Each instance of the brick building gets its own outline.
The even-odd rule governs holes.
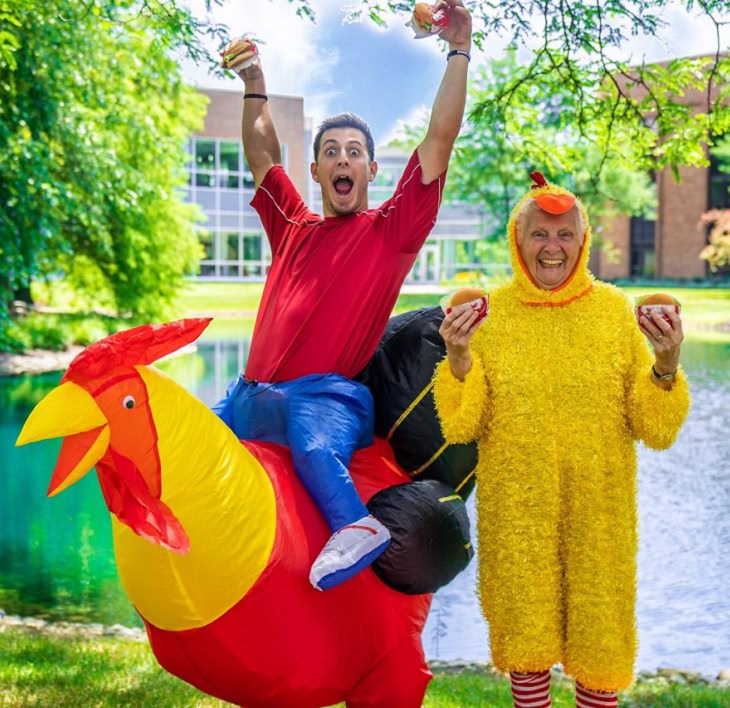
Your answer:
[[[226,279],[259,280],[264,278],[271,260],[270,248],[257,215],[250,205],[254,190],[253,178],[246,164],[241,145],[242,92],[238,91],[206,90],[202,92],[210,99],[203,130],[191,138],[187,201],[198,204],[206,219],[199,227],[199,235],[206,254],[200,265],[200,279]],[[421,251],[408,279],[412,283],[437,283],[461,270],[481,270],[484,264],[470,262],[469,255],[484,232],[484,214],[480,208],[466,205],[442,205],[436,226]],[[316,212],[321,213],[321,195],[310,174],[312,131],[309,119],[305,117],[302,97],[269,95],[269,105],[281,145],[284,166],[306,203]],[[376,179],[370,186],[369,201],[372,207],[390,197],[407,163],[408,155],[400,151],[377,147],[376,153],[379,169]]]
[[[190,140],[191,164],[187,199],[198,204],[207,218],[198,231],[205,251],[199,277],[206,279],[263,280],[272,256],[256,212],[249,206],[254,190],[253,178],[245,163],[241,143],[241,91],[204,90],[210,100],[203,130]],[[697,257],[707,241],[707,230],[698,228],[699,217],[706,209],[730,206],[730,175],[721,172],[713,159],[710,168],[680,168],[681,183],[676,183],[669,169],[656,173],[657,217],[655,221],[621,215],[600,224],[603,238],[609,240],[618,253],[617,262],[612,262],[598,249],[592,254],[590,265],[596,276],[608,280],[631,278],[705,278],[708,272],[706,263]],[[435,226],[407,281],[414,283],[437,283],[463,272],[506,272],[507,262],[481,263],[474,255],[474,244],[484,236],[486,215],[478,205],[443,205]],[[309,174],[311,155],[312,127],[304,112],[304,98],[271,95],[269,103],[282,147],[284,166],[310,208],[321,213],[320,193]],[[380,171],[370,188],[370,205],[377,205],[391,194],[409,156],[388,148],[375,149]],[[686,100],[699,110],[706,108],[706,94],[696,91],[687,93]]]
[[[622,215],[601,224],[603,228],[602,236],[618,249],[618,262],[612,263],[601,253],[592,253],[591,268],[596,275],[607,280],[623,278],[694,279],[707,277],[709,270],[705,261],[698,258],[707,241],[707,230],[698,226],[701,214],[709,209],[730,207],[729,185],[730,175],[719,171],[717,160],[711,159],[709,168],[679,167],[680,182],[676,181],[668,168],[657,173],[655,178],[657,200],[656,221]],[[707,111],[707,91],[689,90],[682,99],[696,112]]]
[[[185,199],[199,205],[205,217],[198,232],[206,254],[200,265],[200,277],[206,279],[263,279],[271,259],[271,253],[257,214],[250,206],[254,191],[254,180],[243,155],[241,138],[242,91],[205,90],[204,94],[210,99],[203,130],[190,139],[189,182]],[[304,197],[308,198],[309,180],[306,168],[305,148],[308,142],[309,126],[303,114],[303,98],[271,95],[269,102],[282,148],[283,163],[292,180]]]

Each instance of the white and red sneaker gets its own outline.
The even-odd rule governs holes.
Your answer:
[[[324,590],[332,588],[351,578],[374,561],[390,544],[391,536],[387,528],[372,515],[368,515],[338,530],[332,535],[315,560],[310,571],[309,580],[315,589]]]

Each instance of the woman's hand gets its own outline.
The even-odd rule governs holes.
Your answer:
[[[681,344],[684,338],[681,319],[674,311],[666,311],[665,315],[656,314],[652,317],[642,314],[639,319],[640,328],[649,341],[654,351],[655,357],[654,367],[657,374],[661,375],[677,371],[679,363]]]
[[[469,347],[470,340],[481,323],[476,323],[479,313],[468,302],[455,307],[446,315],[439,329],[440,334],[444,340],[452,374],[462,382],[471,368],[472,362]]]

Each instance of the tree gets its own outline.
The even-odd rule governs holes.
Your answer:
[[[670,167],[677,178],[679,165],[707,165],[707,146],[730,129],[730,58],[720,43],[720,27],[730,21],[730,6],[726,0],[685,0],[676,3],[669,0],[601,0],[589,3],[560,0],[477,0],[469,3],[474,22],[476,45],[485,46],[495,37],[506,38],[512,48],[529,48],[531,59],[517,69],[499,91],[474,107],[472,119],[478,125],[488,124],[495,112],[516,121],[525,105],[518,99],[533,90],[541,94],[571,93],[574,99],[565,109],[564,121],[597,149],[601,159],[596,166],[600,173],[607,159],[620,156],[630,165],[651,171]],[[664,64],[633,63],[616,58],[631,37],[653,37],[667,24],[662,15],[671,3],[707,19],[714,28],[714,36],[708,37],[706,58],[676,58]],[[360,0],[347,6],[346,22],[368,19],[382,25],[395,16],[412,12],[412,3],[394,0]],[[699,91],[705,96],[703,109],[694,112],[682,99],[689,91]],[[522,137],[526,142],[539,138],[540,124],[522,121],[519,126]],[[314,15],[308,0],[296,0],[297,9],[310,17]]]
[[[514,89],[510,111],[505,110],[492,99],[513,82],[520,69],[514,52],[508,52],[504,59],[493,60],[473,73],[470,80],[467,110],[473,117],[476,110],[478,120],[468,120],[457,141],[455,152],[450,164],[445,199],[482,205],[490,220],[485,237],[502,241],[511,209],[528,188],[530,171],[539,170],[550,180],[569,188],[579,194],[590,214],[594,229],[602,219],[616,212],[652,216],[655,200],[654,185],[645,171],[632,167],[617,155],[605,156],[597,146],[587,140],[569,120],[578,99],[570,90],[549,91],[541,87],[524,83]],[[404,147],[414,145],[424,130],[424,126],[405,127]],[[601,245],[600,234],[597,230],[594,244]],[[524,130],[525,125],[531,125],[529,132]]]
[[[95,303],[144,320],[163,315],[186,273],[195,270],[200,250],[192,226],[196,212],[182,201],[186,139],[202,122],[205,100],[182,82],[177,65],[167,53],[188,31],[174,28],[180,18],[173,14],[166,19],[171,23],[163,32],[160,18],[141,12],[137,3],[80,3],[69,0],[0,0],[0,259],[0,312],[6,313],[8,301],[32,279],[63,276],[78,291],[91,295]]]

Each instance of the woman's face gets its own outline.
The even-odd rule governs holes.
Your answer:
[[[582,229],[577,207],[561,215],[550,214],[538,208],[532,209],[526,213],[524,227],[518,224],[517,237],[519,253],[526,268],[535,285],[541,289],[552,290],[561,286],[571,275],[579,258],[585,235]]]

